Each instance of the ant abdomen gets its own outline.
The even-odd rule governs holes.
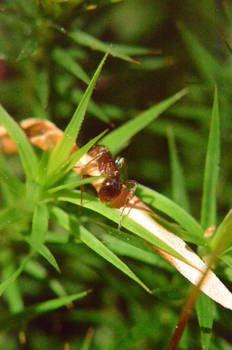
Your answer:
[[[103,202],[110,202],[120,194],[122,189],[122,182],[120,181],[119,180],[118,176],[108,176],[110,177],[106,178],[102,184],[102,185],[99,192],[99,199]]]

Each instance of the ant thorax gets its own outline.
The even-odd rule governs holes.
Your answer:
[[[103,175],[118,176],[120,176],[120,172],[117,167],[110,152],[105,146],[97,145],[92,147],[88,153],[91,156],[95,159],[98,167],[99,172]]]

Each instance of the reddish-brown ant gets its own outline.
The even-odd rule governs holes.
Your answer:
[[[102,183],[98,192],[99,198],[102,202],[109,203],[116,199],[120,195],[123,188],[123,185],[128,186],[132,186],[128,194],[121,213],[119,221],[119,228],[120,230],[122,216],[123,212],[134,193],[136,188],[136,181],[130,180],[122,181],[121,176],[120,169],[124,163],[124,158],[118,157],[114,160],[110,152],[107,147],[100,145],[95,145],[90,149],[88,153],[92,158],[89,163],[86,164],[81,172],[82,179],[84,177],[88,177],[88,175],[85,175],[85,172],[90,163],[95,162],[100,173],[102,175],[106,176],[106,179]],[[83,191],[83,186],[80,190]]]

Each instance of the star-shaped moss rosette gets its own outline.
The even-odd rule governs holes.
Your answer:
[[[183,240],[162,226],[154,220],[152,210],[136,196],[131,199],[124,209],[125,200],[128,193],[128,188],[124,187],[119,197],[110,204],[115,210],[98,201],[83,200],[83,206],[104,215],[113,221],[117,222],[120,215],[120,211],[124,210],[124,214],[122,222],[122,226],[131,231],[136,232],[147,241],[171,264],[185,277],[196,286],[204,275],[204,273],[207,269],[207,265],[203,262],[197,254],[193,252]],[[28,119],[21,122],[20,126],[27,136],[30,143],[44,150],[52,150],[57,145],[58,141],[62,138],[63,132],[59,129],[50,121],[35,119]],[[209,270],[206,275],[200,286],[200,290],[212,299],[226,308],[232,309],[232,294],[219,279],[212,270]],[[17,152],[17,147],[8,134],[4,127],[0,125],[0,147],[3,152],[8,153],[13,153]],[[64,189],[63,191],[58,191],[56,198],[61,201],[68,201],[80,205],[80,196],[72,195]],[[83,166],[87,164],[92,159],[86,152],[77,163],[73,167],[73,171],[80,173]],[[100,174],[96,166],[89,167],[89,176],[99,176]],[[105,180],[100,178],[92,182],[92,184],[98,192],[102,183],[101,182]],[[157,238],[158,245],[153,242],[152,237]],[[72,152],[78,150],[78,146],[74,145]],[[163,243],[164,250],[161,248]]]

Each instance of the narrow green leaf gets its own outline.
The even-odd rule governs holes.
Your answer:
[[[92,328],[90,328],[87,332],[83,342],[81,346],[80,350],[90,350],[91,343],[94,335],[94,332]]]
[[[73,59],[71,55],[66,52],[65,50],[57,48],[58,49],[53,50],[52,54],[52,58],[60,65],[63,67],[68,71],[74,75],[79,79],[83,81],[84,83],[89,84],[90,80],[88,76],[81,66]]]
[[[0,329],[5,331],[9,329],[14,328],[18,329],[19,325],[23,322],[27,321],[36,317],[41,314],[48,312],[50,312],[68,304],[76,300],[81,299],[88,295],[90,292],[89,290],[84,292],[78,293],[71,295],[49,300],[35,305],[27,308],[23,311],[22,312],[11,315],[4,317],[5,316],[0,317]]]
[[[217,229],[210,242],[210,246],[212,251],[216,250],[217,251],[217,255],[219,255],[224,251],[231,247],[232,243],[232,238],[231,234],[232,228],[232,208],[227,214],[226,216],[222,222]]]
[[[66,172],[67,172],[73,168],[75,164],[79,161],[84,154],[88,152],[93,145],[99,141],[108,130],[104,130],[104,131],[89,141],[83,146],[75,152],[68,158],[67,163],[68,161],[68,167],[67,165]]]
[[[207,105],[205,106],[197,104],[196,105],[192,104],[184,104],[180,105],[176,105],[172,107],[171,106],[170,112],[177,116],[178,117],[186,119],[194,120],[202,122],[208,120],[209,117],[211,112]]]
[[[69,37],[77,43],[84,46],[88,47],[92,49],[100,51],[104,53],[108,53],[114,57],[117,57],[127,61],[134,62],[136,62],[134,60],[125,54],[122,53],[122,49],[121,52],[115,48],[114,49],[114,45],[106,43],[103,42],[89,34],[80,30],[76,30],[74,31],[66,33]]]
[[[39,165],[38,170],[36,181],[42,186],[44,186],[47,182],[47,173],[48,165],[50,154],[50,152],[48,151],[44,151],[39,161]]]
[[[70,189],[74,188],[79,187],[82,185],[88,184],[101,178],[103,177],[101,176],[97,176],[95,177],[91,177],[87,178],[71,183],[69,183],[52,188],[48,190],[48,193],[52,193],[60,191],[64,189]]]
[[[82,123],[84,118],[88,103],[93,90],[104,63],[108,55],[105,55],[98,67],[87,89],[84,94],[82,99],[75,112],[71,120],[66,128],[62,137],[60,141],[52,152],[51,155],[49,165],[49,173],[52,173],[57,168],[66,160],[77,137]]]
[[[110,103],[105,103],[101,104],[101,107],[106,114],[111,118],[119,120],[123,120],[124,118],[125,111],[120,107],[117,105]]]
[[[17,270],[14,272],[6,279],[4,281],[0,283],[0,296],[1,296],[8,286],[15,281],[22,272],[24,268],[24,267],[29,259],[30,259],[31,255],[27,255],[21,263]]]
[[[173,199],[177,204],[188,212],[190,212],[190,207],[186,190],[184,176],[178,156],[176,148],[174,136],[171,128],[169,128],[168,131],[168,138],[170,157],[172,186],[172,195]]]
[[[32,230],[30,240],[30,242],[33,248],[37,251],[42,245],[45,239],[45,237],[48,227],[48,222],[49,218],[48,211],[46,204],[42,203],[38,203],[35,209],[32,222]]]
[[[189,51],[194,62],[197,66],[197,67],[200,72],[209,82],[214,83],[217,75],[221,70],[221,67],[218,62],[216,58],[216,55],[211,54],[201,43],[196,36],[192,33],[181,23],[179,26],[180,30],[180,32],[185,43],[187,48]]]
[[[49,281],[49,285],[51,289],[58,297],[62,297],[67,295],[67,294],[64,287],[59,280],[55,279],[52,279]]]
[[[99,140],[101,139],[103,135],[108,131],[106,130],[92,139],[83,146],[69,156],[66,161],[65,161],[56,169],[54,173],[49,176],[46,180],[46,186],[49,187],[54,183],[55,183],[59,180],[70,171],[81,158],[84,154],[88,152],[91,147]]]
[[[214,316],[214,302],[208,297],[205,294],[201,293],[200,294],[197,299],[196,304],[196,308],[198,319],[199,325],[201,329],[201,340],[202,348],[203,350],[207,350],[209,349],[212,333],[213,322]]]
[[[166,197],[157,192],[146,187],[138,184],[138,193],[139,197],[151,206],[159,210],[167,215],[173,219],[181,225],[189,233],[190,237],[194,238],[194,236],[202,241],[202,245],[206,245],[206,239],[204,239],[203,234],[204,231],[200,225],[194,218],[178,205]]]
[[[40,104],[43,102],[35,100],[32,105],[31,107],[32,109],[31,113],[35,119],[40,119],[49,120],[50,118],[50,110],[48,105],[44,107]],[[47,102],[48,104],[48,101]]]
[[[61,244],[62,246],[70,242],[70,236],[69,232],[60,232],[48,231],[45,242],[48,243],[50,243]]]
[[[24,44],[21,49],[16,58],[16,62],[22,61],[23,60],[27,58],[37,49],[38,45],[38,41],[36,39],[35,41],[35,36],[32,40],[31,38],[26,40],[25,40]]]
[[[46,109],[48,105],[49,93],[49,82],[48,71],[44,69],[45,70],[39,70],[39,71],[36,78],[37,78],[36,83],[37,92],[41,105],[44,109]]]
[[[226,250],[227,251],[222,253],[224,254],[220,256],[219,259],[224,262],[227,266],[231,268],[231,269],[230,269],[232,273],[232,257],[231,251],[232,253],[232,247],[230,247],[230,248]]]
[[[3,183],[7,186],[9,190],[13,195],[17,197],[21,197],[24,195],[25,191],[25,187],[23,184],[16,176],[9,172],[6,166],[5,162],[1,156],[0,157],[0,181],[1,185]]]
[[[72,230],[71,229],[71,225],[70,216],[62,209],[58,207],[52,207],[51,212],[51,217],[56,221],[68,231]]]
[[[133,119],[127,122],[120,127],[116,129],[110,133],[102,139],[101,144],[107,146],[111,151],[114,154],[118,153],[124,146],[133,136],[144,128],[172,105],[185,95],[188,90],[184,89],[179,92],[165,100],[143,112]]]
[[[108,248],[100,241],[90,232],[84,227],[80,226],[78,234],[73,230],[73,233],[77,235],[79,239],[89,247],[103,258],[112,264],[117,268],[127,275],[141,286],[147,291],[151,293],[150,289],[135,275],[131,269]]]
[[[152,215],[157,223],[158,223],[169,231],[176,235],[186,242],[193,243],[197,246],[202,246],[200,245],[208,246],[207,244],[207,240],[202,237],[202,235],[197,236],[194,234],[192,234],[187,231],[181,226],[177,223],[166,219],[161,215],[156,214],[158,213],[153,213]]]
[[[182,122],[182,123],[171,120],[160,119],[155,121],[148,126],[145,130],[152,133],[156,135],[157,134],[165,137],[166,139],[167,132],[167,128],[171,127],[175,132],[175,136],[176,140],[183,142],[184,144],[188,144],[193,147],[203,147],[205,146],[204,139],[203,135],[199,135],[192,127],[189,127]]]
[[[47,233],[49,216],[48,209],[45,203],[38,203],[35,209],[32,222],[32,230],[31,235],[29,239],[27,239],[28,242],[31,246],[33,251],[35,251],[42,255],[59,273],[61,271],[60,270],[55,258],[49,249],[43,244],[45,240],[45,237]]]
[[[218,174],[219,170],[220,150],[220,141],[219,118],[219,113],[218,102],[217,89],[215,88],[214,102],[213,105],[209,138],[206,157],[204,177],[203,188],[203,195],[201,213],[201,226],[205,229],[211,225],[216,225],[216,197]]]
[[[143,239],[144,239],[157,247],[187,263],[189,262],[171,247],[160,239],[155,236],[150,232],[137,223],[133,220],[126,216],[124,216],[122,221],[122,225],[127,229]],[[106,205],[95,198],[95,197],[85,194],[85,197],[82,203],[82,206],[99,213],[104,216],[118,224],[120,216],[120,212],[116,209]],[[59,201],[64,201],[80,205],[80,191],[71,191],[65,190],[57,194],[55,198]]]
[[[26,191],[25,202],[27,203],[28,207],[28,208],[32,208],[36,206],[39,200],[40,195],[41,191],[41,187],[38,183],[34,181],[31,181],[26,183]]]
[[[127,45],[122,44],[118,44],[114,43],[113,46],[113,48],[119,52],[124,55],[130,55],[128,56],[135,55],[141,55],[156,54],[161,52],[155,52],[153,51],[155,50],[144,47],[142,47],[131,45],[125,44]]]
[[[24,268],[25,273],[26,273],[30,275],[35,279],[42,280],[46,278],[48,274],[46,269],[37,261],[32,259],[28,261]]]
[[[7,208],[0,211],[0,229],[2,229],[8,226],[14,222],[18,221],[21,217],[21,214],[18,208]]]
[[[36,156],[32,147],[26,137],[24,133],[18,125],[2,106],[0,104],[0,122],[6,129],[8,133],[17,146],[19,155],[26,175],[27,180],[31,180],[36,177],[37,172],[38,168],[38,162]]]
[[[171,58],[169,57],[160,56],[156,57],[147,57],[139,59],[139,64],[137,65],[133,65],[132,68],[138,70],[145,70],[152,71],[166,67],[167,67],[174,64],[174,60]]]
[[[7,300],[9,307],[9,311],[12,313],[18,312],[23,310],[24,306],[20,288],[19,289],[18,281],[16,280],[9,285],[5,292],[5,299]],[[5,260],[8,260],[4,262],[4,266],[2,270],[2,274],[1,277],[5,280],[11,275],[14,273],[15,269],[13,256],[10,253],[10,256]]]
[[[51,266],[53,266],[56,271],[60,273],[60,269],[54,256],[48,248],[47,246],[43,245],[38,249],[38,251],[48,262]]]
[[[214,104],[213,104],[210,130],[206,157],[203,187],[203,191],[201,213],[201,224],[204,230],[205,229],[212,225],[216,225],[216,196],[220,156],[220,136],[219,113],[217,89],[215,86]],[[202,295],[198,298],[197,315],[201,330],[201,340],[203,349],[208,350],[209,348],[214,317],[212,310],[213,308],[213,301],[204,295]],[[214,248],[218,250],[223,247],[223,241],[225,241],[225,232],[221,231],[222,236],[219,229],[219,234],[215,235],[210,244],[212,246],[216,235],[216,241],[219,237],[220,239]]]
[[[49,312],[53,310],[55,310],[72,302],[76,300],[81,299],[88,295],[90,292],[90,290],[88,290],[83,292],[74,294],[72,295],[65,296],[47,301],[44,302],[30,308],[31,312],[37,315],[45,312]]]
[[[91,99],[90,98],[87,109],[88,113],[99,119],[104,122],[110,125],[112,125],[112,123],[109,116],[108,115],[107,111],[105,111],[102,107],[97,104]],[[73,103],[77,104],[80,102],[83,95],[83,93],[80,89],[76,88],[70,92],[70,99],[71,99]]]
[[[100,235],[101,238],[107,246],[117,254],[135,259],[136,260],[144,262],[153,266],[157,266],[162,267],[169,271],[173,271],[173,267],[162,258],[161,256],[157,255],[153,248],[144,241],[139,238],[127,233],[120,230],[120,232],[116,229],[108,225],[98,222],[96,225],[104,229],[105,232]]]

